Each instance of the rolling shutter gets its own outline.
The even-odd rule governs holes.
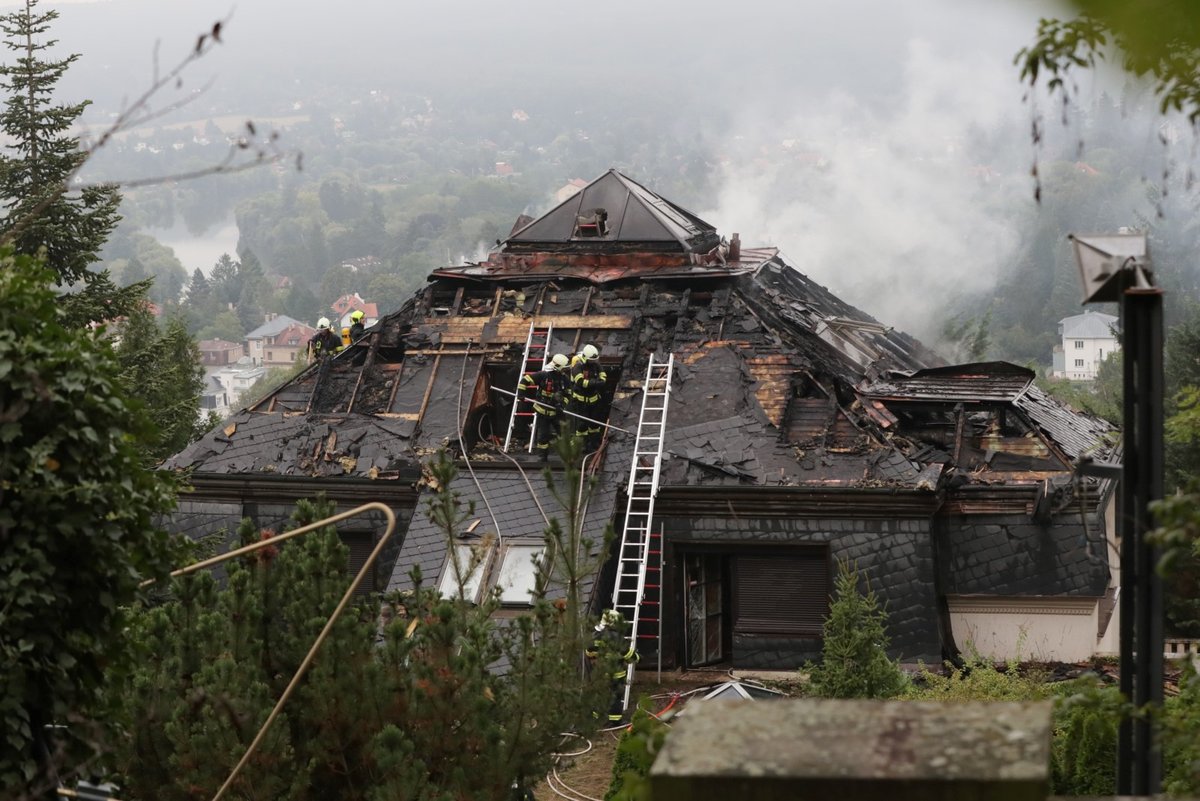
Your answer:
[[[348,569],[348,577],[351,581],[368,559],[374,547],[373,536],[368,532],[339,532],[342,541],[349,548]],[[354,594],[354,598],[362,598],[375,591],[375,569],[366,575]]]
[[[821,636],[829,602],[829,572],[827,554],[822,550],[797,555],[737,556],[735,562],[736,580],[735,599],[735,630],[744,633]]]

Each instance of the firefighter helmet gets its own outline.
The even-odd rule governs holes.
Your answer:
[[[330,321],[327,317],[323,317],[318,320],[317,327],[318,330],[330,329]]]
[[[356,310],[351,313],[350,318],[351,322],[356,323],[360,322],[365,318],[365,313],[361,310]]]
[[[560,353],[553,356],[551,360],[551,369],[558,370],[562,370],[569,366],[569,360],[565,355]]]
[[[582,349],[581,354],[584,360],[590,361],[599,357],[599,351],[593,344],[587,344]]]

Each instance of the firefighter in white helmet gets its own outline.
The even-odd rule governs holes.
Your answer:
[[[535,447],[543,461],[548,459],[550,443],[561,432],[562,412],[567,394],[569,360],[564,354],[556,354],[542,370],[524,374],[519,383],[518,399],[531,401],[535,414],[534,423],[535,429],[534,433]]]
[[[600,402],[608,378],[599,361],[599,350],[592,344],[587,344],[571,359],[570,382],[570,400],[569,411],[596,422],[600,419]],[[585,450],[590,452],[598,449],[603,428],[600,423],[573,417],[574,429],[585,438]]]
[[[307,351],[307,358],[310,363],[334,354],[341,348],[341,339],[331,328],[330,320],[324,316],[317,322],[317,331],[309,341]]]

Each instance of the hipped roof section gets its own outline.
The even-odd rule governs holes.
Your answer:
[[[619,242],[644,244],[684,252],[706,252],[720,242],[714,227],[691,212],[660,196],[614,169],[610,170],[542,216],[514,232],[503,245],[507,252],[520,252],[543,249],[548,245],[563,245],[568,244],[604,246]],[[603,236],[583,238],[576,235],[578,217],[594,209],[604,209],[607,213],[607,231]]]

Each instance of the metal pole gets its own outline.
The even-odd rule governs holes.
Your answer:
[[[1161,579],[1157,572],[1158,550],[1147,542],[1147,533],[1154,527],[1148,504],[1163,497],[1163,444],[1162,291],[1155,288],[1126,290],[1123,303],[1129,328],[1126,333],[1128,357],[1132,364],[1134,383],[1126,387],[1125,404],[1133,407],[1134,426],[1129,431],[1137,444],[1134,459],[1126,457],[1125,464],[1135,466],[1130,479],[1134,504],[1128,511],[1132,526],[1135,572],[1135,638],[1133,702],[1140,713],[1133,726],[1132,792],[1136,795],[1155,795],[1161,791],[1161,754],[1155,743],[1153,727],[1163,703],[1163,652]]]
[[[1124,333],[1122,430],[1123,437],[1122,473],[1119,485],[1117,524],[1120,535],[1119,632],[1119,688],[1123,698],[1133,700],[1136,576],[1136,559],[1134,511],[1137,507],[1135,480],[1138,462],[1135,431],[1136,407],[1134,402],[1135,370],[1134,335],[1130,318],[1131,310],[1123,298],[1120,309],[1122,329]],[[1132,795],[1134,754],[1133,741],[1133,719],[1123,717],[1118,732],[1117,777],[1117,795]]]

